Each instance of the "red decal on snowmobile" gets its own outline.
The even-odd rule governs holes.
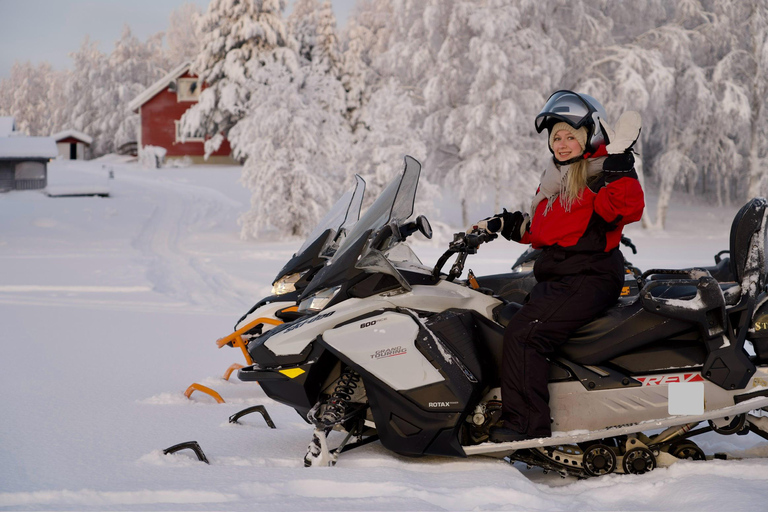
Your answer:
[[[642,377],[636,377],[635,379],[641,382],[643,386],[666,385],[674,383],[700,382],[705,380],[700,373],[692,373],[688,374],[665,375]]]

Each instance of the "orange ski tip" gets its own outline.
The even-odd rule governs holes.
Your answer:
[[[244,366],[236,363],[234,363],[227,369],[223,376],[223,379],[228,381],[234,371],[237,370],[244,368]]]
[[[201,385],[197,383],[194,383],[188,387],[184,394],[188,399],[191,399],[191,394],[195,391],[199,391],[208,395],[215,399],[217,403],[225,403],[224,399],[215,391],[205,386]]]

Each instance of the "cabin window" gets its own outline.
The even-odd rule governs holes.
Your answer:
[[[181,121],[178,120],[174,121],[175,125],[175,143],[190,142],[204,142],[204,136],[188,136],[182,142],[181,125]]]
[[[181,102],[185,101],[194,102],[198,101],[200,93],[200,89],[197,78],[179,78],[177,81],[177,101]]]
[[[44,163],[31,161],[16,163],[15,170],[15,180],[42,180],[47,176],[45,175],[46,167]]]

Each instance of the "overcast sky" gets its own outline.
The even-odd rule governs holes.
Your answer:
[[[123,25],[127,23],[138,38],[145,40],[149,35],[166,30],[171,12],[188,1],[199,5],[205,11],[210,0],[0,0],[0,79],[8,77],[14,61],[31,61],[34,65],[47,60],[56,69],[69,68],[71,60],[68,54],[77,50],[87,34],[92,40],[99,41],[101,52],[109,52],[120,36]],[[340,27],[344,25],[355,0],[331,0]],[[288,13],[294,0],[288,0]]]

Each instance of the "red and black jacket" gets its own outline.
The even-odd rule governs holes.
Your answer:
[[[520,242],[533,244],[534,249],[544,249],[534,267],[535,277],[540,281],[559,276],[583,273],[596,274],[610,273],[616,275],[617,279],[623,279],[623,257],[618,249],[624,225],[640,220],[644,207],[644,194],[638,181],[636,171],[616,173],[604,172],[594,177],[567,212],[558,195],[547,213],[548,199],[544,199],[538,204],[530,225]]]

